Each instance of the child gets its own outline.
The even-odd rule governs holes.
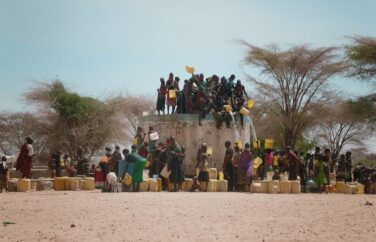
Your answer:
[[[8,175],[7,159],[4,155],[1,159],[0,168],[0,193],[2,193],[3,187],[7,193],[7,191]]]
[[[198,180],[203,186],[201,190],[205,192],[207,191],[209,179],[208,166],[209,165],[207,159],[207,148],[206,143],[204,143],[200,146],[202,147],[198,150],[197,157],[196,170],[198,167],[199,171],[198,176]]]

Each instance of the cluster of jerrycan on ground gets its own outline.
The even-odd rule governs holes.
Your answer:
[[[9,179],[8,184],[8,191],[13,192],[23,192],[38,191],[53,190],[60,191],[64,191],[71,190],[69,191],[88,190],[94,190],[95,188],[94,178],[81,176],[83,177],[57,177],[53,179],[48,178],[28,179],[21,179],[13,178]]]
[[[228,188],[228,183],[227,181],[223,179],[223,175],[222,173],[218,174],[217,170],[216,168],[211,168],[208,170],[209,174],[209,180],[207,188],[208,193],[209,192],[227,192]],[[162,179],[157,177],[153,177],[155,178],[147,178],[143,180],[144,181],[140,183],[140,192],[158,192],[162,191]],[[193,179],[189,178],[185,178],[184,182],[182,183],[181,190],[186,191],[187,191],[191,190],[193,183]],[[170,190],[172,190],[174,184],[170,184]],[[204,190],[204,186],[201,186],[201,189]],[[219,180],[218,178],[217,180],[219,174]]]
[[[256,193],[269,193],[274,194],[278,193],[287,194],[291,193],[296,194],[301,193],[301,189],[300,180],[288,180],[288,176],[282,176],[282,180],[271,180],[271,177],[265,180],[254,180],[250,186],[250,191]],[[365,189],[365,185],[355,182],[347,182],[349,183],[342,182],[336,182],[336,173],[330,173],[330,184],[326,186],[326,191],[329,193],[357,194],[364,194]]]

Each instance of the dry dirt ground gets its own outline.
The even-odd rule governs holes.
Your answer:
[[[15,193],[0,194],[0,222],[9,221],[17,223],[5,226],[0,225],[0,241],[156,241],[301,241],[376,241],[376,196],[368,195],[318,194],[286,194],[214,193],[190,193],[186,192],[174,193],[101,193],[97,191],[61,192],[47,191],[45,192]],[[373,206],[365,205],[366,201],[372,202]]]

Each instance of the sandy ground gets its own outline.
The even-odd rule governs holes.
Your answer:
[[[11,221],[17,224],[1,226],[0,241],[163,241],[304,241],[376,241],[376,196],[368,195],[321,194],[260,194],[238,193],[190,193],[186,192],[174,193],[101,193],[97,191],[63,192],[48,191],[44,192],[16,193],[0,194],[0,221]],[[372,202],[374,206],[365,206],[366,201]]]

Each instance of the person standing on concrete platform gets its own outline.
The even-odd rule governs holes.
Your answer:
[[[223,169],[225,177],[225,178],[228,182],[228,191],[234,191],[235,185],[236,185],[236,181],[234,180],[233,173],[234,168],[232,162],[234,152],[231,148],[231,143],[230,141],[226,141],[225,144],[225,149],[226,147],[225,154],[223,165]]]
[[[174,80],[174,76],[173,73],[170,73],[166,84],[167,88],[167,114],[170,114],[169,111],[171,106],[171,114],[175,114],[173,113],[175,112],[176,100],[176,92]]]
[[[26,140],[25,144],[22,146],[18,157],[17,162],[16,170],[20,171],[22,173],[21,178],[31,178],[32,159],[34,155],[34,152],[32,144],[33,144],[33,140],[31,137],[27,137]]]
[[[166,97],[167,91],[167,86],[166,86],[164,78],[161,78],[160,81],[160,87],[161,88],[157,89],[158,94],[157,101],[156,110],[157,108],[158,115],[160,115],[161,110],[164,116],[165,112]]]

